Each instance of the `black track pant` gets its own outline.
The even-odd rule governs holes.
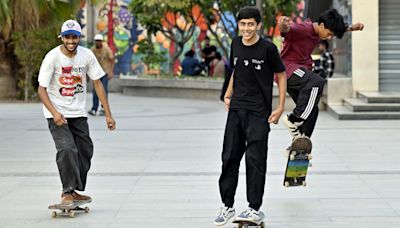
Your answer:
[[[301,133],[304,133],[306,136],[311,137],[313,131],[316,123],[319,111],[318,106],[319,101],[322,95],[325,83],[325,79],[309,70],[301,68],[296,70],[288,80],[287,83],[287,90],[290,95],[294,101],[296,105],[293,111],[293,113],[295,116],[304,120],[304,122],[300,129]]]
[[[84,191],[87,178],[87,174],[91,165],[91,160],[93,153],[93,144],[91,139],[89,136],[89,130],[86,117],[81,117],[77,118],[67,118],[68,123],[61,126],[57,126],[52,118],[47,120],[57,151],[56,160],[63,188],[63,192],[74,190]]]
[[[244,110],[230,110],[228,116],[225,132],[222,155],[222,172],[219,181],[219,185],[222,201],[226,206],[233,207],[238,180],[240,161],[245,153],[246,173],[247,199],[251,208],[257,210],[261,207],[265,184],[267,162],[268,138],[270,127],[266,116],[263,116],[256,112]]]

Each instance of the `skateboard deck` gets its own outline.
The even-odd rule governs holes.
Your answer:
[[[311,158],[312,143],[308,136],[298,136],[293,139],[288,158],[284,180],[284,187],[301,186],[306,186],[306,177],[309,165]]]
[[[248,221],[238,220],[237,219],[232,222],[232,223],[236,223],[238,226],[238,228],[265,228],[265,223],[263,221],[260,223],[259,224],[257,223],[252,222]]]
[[[63,216],[68,216],[72,218],[75,217],[75,213],[81,213],[83,212],[88,213],[89,211],[89,207],[80,207],[83,205],[91,202],[91,200],[87,200],[89,201],[84,201],[74,202],[74,203],[70,205],[56,204],[50,205],[47,207],[51,210],[53,210],[52,213],[52,217],[54,218],[58,216],[58,215]]]

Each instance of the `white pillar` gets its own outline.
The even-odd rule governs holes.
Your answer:
[[[352,77],[354,94],[358,91],[379,91],[379,0],[352,0],[352,23],[360,22],[364,23],[365,27],[363,31],[352,32]]]

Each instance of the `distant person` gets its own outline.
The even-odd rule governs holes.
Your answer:
[[[217,48],[213,45],[211,45],[210,40],[210,39],[207,35],[204,40],[205,44],[203,49],[202,50],[202,56],[204,60],[204,66],[205,66],[207,71],[207,75],[211,76],[210,65],[211,61],[215,58],[215,55],[217,51]]]
[[[190,50],[185,53],[185,57],[181,64],[182,68],[182,74],[191,76],[195,76],[200,75],[200,74],[203,69],[203,68],[198,59],[195,58],[195,54],[193,50]]]
[[[43,104],[43,111],[46,119],[57,150],[56,160],[62,184],[61,204],[71,206],[74,202],[91,200],[91,196],[81,195],[77,191],[85,191],[87,178],[87,174],[91,166],[91,159],[93,155],[93,144],[90,137],[85,108],[86,100],[86,78],[87,76],[93,80],[94,88],[97,92],[105,110],[106,122],[107,127],[110,131],[115,129],[115,122],[111,114],[106,94],[100,79],[105,74],[92,51],[79,45],[81,34],[81,26],[75,20],[68,20],[61,26],[61,38],[62,44],[54,48],[46,54],[41,65],[38,77],[39,84],[38,91],[39,97]]]
[[[216,53],[215,57],[210,64],[211,74],[212,77],[222,77],[224,76],[225,68],[225,62],[221,55],[221,53],[217,52]]]
[[[95,44],[91,49],[96,57],[101,66],[105,72],[106,74],[100,79],[106,92],[106,96],[108,93],[108,80],[111,80],[113,78],[114,62],[114,56],[110,48],[103,41],[103,35],[99,34],[97,34],[94,38]],[[93,99],[93,104],[92,108],[88,111],[88,114],[95,116],[97,112],[99,104],[99,99],[98,97],[95,89],[93,89],[92,92],[93,96],[92,101]],[[99,112],[99,115],[103,116],[105,113],[103,108],[101,108]]]
[[[334,72],[335,64],[333,55],[329,50],[329,44],[327,40],[321,40],[318,46],[319,51],[321,52],[320,59],[314,62],[315,63],[313,71],[318,74],[322,77],[325,78],[331,78]]]

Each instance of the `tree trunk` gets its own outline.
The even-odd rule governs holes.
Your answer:
[[[31,75],[26,68],[25,66],[24,69],[25,67],[24,72],[24,101],[27,102],[28,102],[30,96],[29,91],[30,93],[31,83]]]
[[[6,99],[15,98],[16,94],[16,77],[13,76],[12,67],[12,63],[13,61],[11,56],[6,53],[5,43],[4,40],[0,40],[0,100],[2,99]]]

